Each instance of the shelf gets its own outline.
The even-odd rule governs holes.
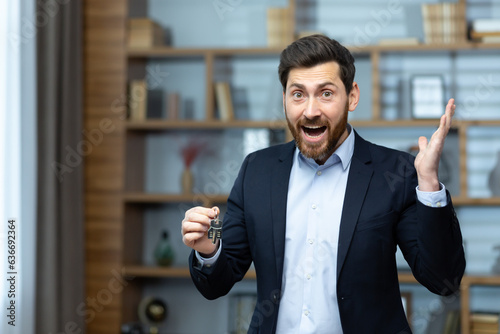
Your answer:
[[[454,197],[453,199],[452,197],[453,204],[456,206],[500,206],[500,197],[486,198],[470,198],[458,197]]]
[[[125,266],[123,270],[123,275],[126,276],[144,277],[159,278],[186,278],[190,277],[189,268],[185,267],[166,267],[144,266]]]
[[[159,57],[195,57],[214,56],[259,55],[279,55],[283,49],[281,48],[220,48],[179,48],[164,46],[160,47],[144,48],[128,48],[127,53],[130,58]]]
[[[462,279],[461,285],[465,286],[476,285],[483,285],[500,286],[500,275],[490,274],[465,274]],[[398,275],[400,283],[418,283],[417,281],[411,272],[405,272],[399,272]]]
[[[191,202],[192,203],[196,202],[225,203],[227,199],[227,195],[221,194],[204,194],[200,193],[192,194],[166,194],[152,193],[132,192],[128,192],[123,195],[122,199],[125,203],[132,204],[158,204]]]
[[[167,267],[145,266],[130,265],[124,267],[123,274],[125,276],[131,276],[149,278],[190,278],[190,273],[188,267]],[[245,276],[245,279],[256,279],[256,275],[254,270],[249,270]]]
[[[178,48],[165,46],[160,47],[144,48],[128,48],[127,53],[129,58],[172,57],[194,57],[217,56],[275,55],[278,56],[284,48],[269,48],[265,47],[249,48]],[[356,46],[347,46],[348,49],[355,54],[368,54],[374,52],[413,52],[444,51],[448,52],[453,51],[500,49],[500,43],[478,43],[468,42],[457,44],[428,44],[406,45],[378,45]]]
[[[480,275],[472,274],[468,274],[466,275],[465,275],[462,281],[462,285],[490,285],[495,286],[500,285],[500,274],[494,275],[496,274],[484,274]]]
[[[398,273],[399,283],[418,283],[414,276],[413,275],[410,271],[406,272],[406,271],[404,272],[400,272]]]
[[[128,130],[141,131],[148,131],[175,130],[180,129],[184,130],[189,129],[197,130],[204,129],[208,130],[212,129],[217,130],[235,128],[258,128],[281,129],[286,129],[287,125],[285,120],[266,120],[262,121],[242,120],[229,121],[209,120],[200,121],[190,120],[148,120],[144,121],[126,121],[126,127]]]

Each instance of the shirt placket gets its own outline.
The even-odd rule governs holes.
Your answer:
[[[321,175],[322,173],[319,169],[314,171],[315,174],[309,191],[310,193],[307,211],[307,232],[305,240],[306,243],[305,248],[305,256],[303,276],[303,302],[304,300],[302,311],[301,332],[310,332],[311,327],[314,315],[314,298],[316,291],[314,291],[315,281],[315,276],[317,272],[316,264],[317,262],[314,258],[316,252],[318,236],[318,229],[317,225],[321,209],[320,204],[320,189],[317,188],[321,186]]]

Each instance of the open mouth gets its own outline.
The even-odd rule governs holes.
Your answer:
[[[306,137],[310,138],[311,139],[318,139],[322,137],[326,132],[327,127],[325,126],[301,126],[302,130]]]

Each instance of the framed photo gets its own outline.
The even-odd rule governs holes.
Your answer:
[[[444,88],[444,80],[442,76],[438,75],[416,75],[411,78],[411,109],[413,118],[422,119],[433,119],[440,118],[445,109]]]
[[[411,292],[401,292],[401,297],[404,310],[409,323],[411,328],[411,323],[412,305],[412,297]]]

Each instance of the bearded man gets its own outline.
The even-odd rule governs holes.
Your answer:
[[[439,160],[455,109],[454,100],[450,99],[436,131],[429,141],[424,137],[418,138],[419,152],[417,156],[373,144],[360,137],[348,122],[348,114],[356,109],[361,93],[355,78],[354,59],[350,52],[336,41],[319,34],[296,40],[280,54],[279,77],[283,87],[283,107],[294,141],[255,152],[246,157],[228,199],[222,230],[223,239],[214,243],[206,237],[211,221],[219,212],[218,208],[195,207],[187,211],[182,222],[183,242],[193,249],[189,261],[191,276],[198,290],[208,299],[214,299],[227,294],[235,283],[242,279],[253,261],[257,279],[257,302],[248,333],[307,333],[380,334],[411,333],[401,300],[395,254],[399,246],[416,279],[430,291],[442,295],[450,295],[458,289],[465,269],[465,263],[461,232],[449,193],[438,179]]]

